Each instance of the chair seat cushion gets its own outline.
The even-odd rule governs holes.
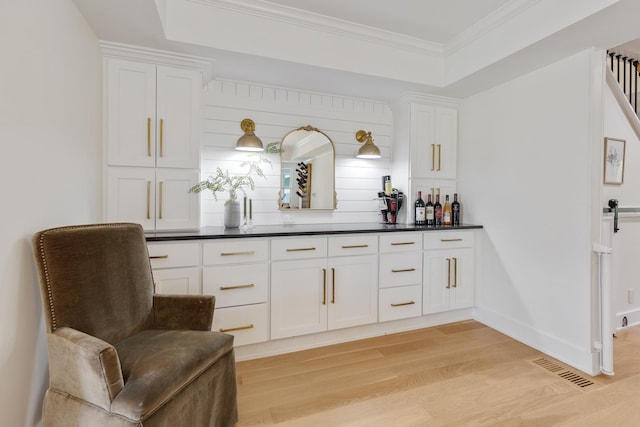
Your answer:
[[[218,360],[233,349],[233,336],[212,331],[172,330],[147,330],[130,337],[115,345],[120,361],[123,373],[124,387],[112,402],[112,411],[133,421],[143,421],[183,389]]]

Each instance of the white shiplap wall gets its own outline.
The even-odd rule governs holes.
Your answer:
[[[261,154],[273,163],[262,167],[268,179],[256,178],[256,190],[247,194],[253,201],[253,219],[255,225],[299,223],[346,223],[379,221],[376,198],[381,188],[381,176],[390,174],[393,122],[391,110],[384,102],[366,100],[225,80],[213,80],[207,87],[204,94],[204,135],[202,157],[202,179],[214,175],[217,165],[233,174],[245,171],[239,166],[250,154],[234,151],[235,143],[242,134],[239,122],[248,117],[256,122],[256,134],[266,145],[272,142],[279,142],[289,131],[302,126],[310,125],[323,131],[332,139],[336,152],[336,188],[338,204],[336,210],[300,212],[278,211],[278,202],[280,163],[278,154]],[[223,202],[227,196],[220,196],[216,202],[210,193],[202,195],[202,226],[219,226],[223,224]],[[382,158],[375,160],[356,159],[355,155],[361,145],[355,138],[355,133],[360,129],[371,131],[376,145],[381,149]]]

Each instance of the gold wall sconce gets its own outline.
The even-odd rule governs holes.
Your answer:
[[[356,140],[364,144],[358,151],[356,158],[372,159],[376,159],[382,157],[379,149],[373,142],[371,132],[367,132],[363,130],[359,130],[356,134]]]
[[[260,151],[264,151],[263,142],[254,134],[255,128],[255,122],[248,118],[242,120],[240,127],[244,131],[244,135],[239,138],[236,144],[235,149],[239,151],[252,151],[256,152]]]

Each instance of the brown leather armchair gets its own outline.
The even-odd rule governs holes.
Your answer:
[[[211,331],[215,299],[211,296],[179,296],[154,294],[154,286],[144,233],[140,225],[123,223],[62,227],[41,231],[33,236],[33,245],[46,321],[49,358],[50,384],[43,403],[43,426],[224,426],[233,425],[237,419],[235,363],[232,336]]]

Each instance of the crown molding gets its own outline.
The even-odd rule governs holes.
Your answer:
[[[166,65],[189,68],[200,70],[203,74],[205,83],[213,78],[212,67],[215,60],[211,58],[197,56],[184,54],[139,46],[101,40],[99,44],[104,57],[112,57],[142,61]]]
[[[443,53],[445,57],[450,55],[456,52],[511,20],[518,16],[530,8],[537,4],[542,0],[511,0],[485,17],[476,22],[465,30],[454,37],[444,45],[444,49]]]
[[[334,34],[375,44],[441,58],[444,51],[444,45],[426,40],[335,18],[261,0],[181,0],[188,2],[248,15],[332,34]]]

